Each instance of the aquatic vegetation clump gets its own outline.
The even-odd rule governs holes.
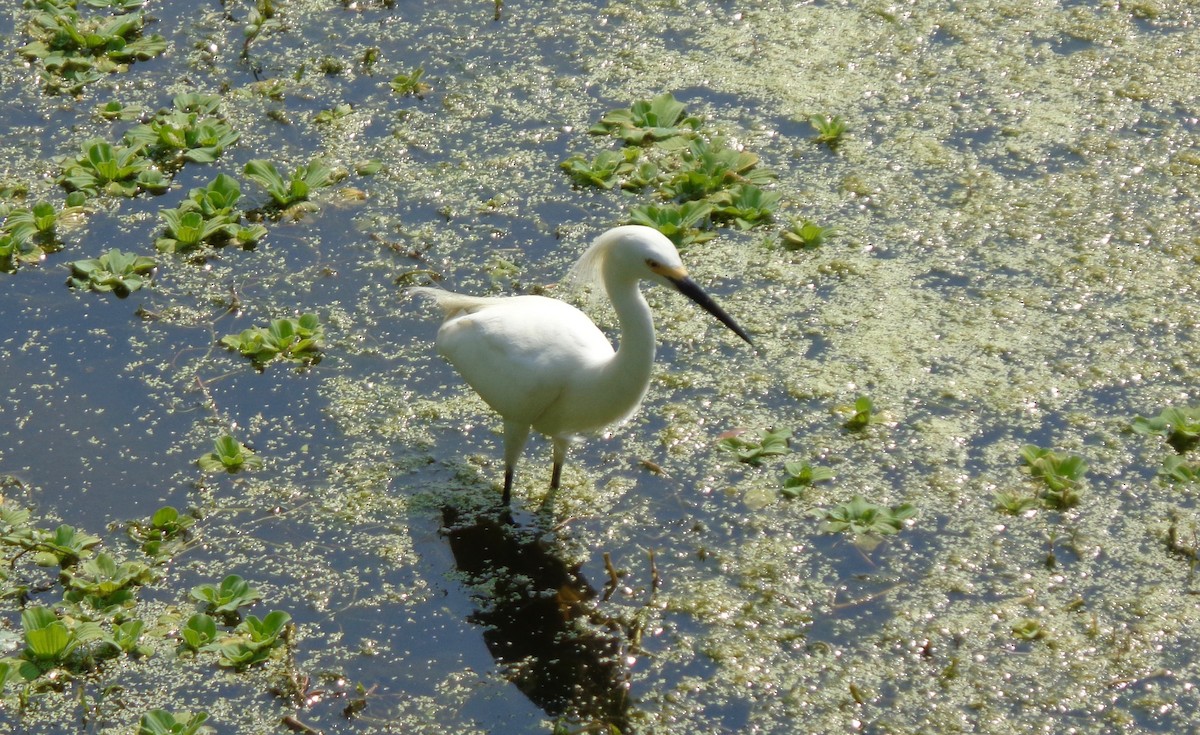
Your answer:
[[[816,132],[814,141],[835,150],[840,143],[848,129],[848,124],[840,115],[815,114],[809,117],[809,122]]]
[[[796,220],[782,233],[781,240],[784,248],[788,250],[813,250],[821,246],[841,233],[840,228],[833,226],[820,226],[810,220]]]
[[[212,728],[204,725],[209,716],[206,712],[188,713],[174,713],[159,709],[149,711],[143,715],[139,723],[137,735],[202,735],[213,732]]]
[[[723,437],[718,442],[718,447],[723,450],[732,452],[740,462],[758,466],[767,457],[784,455],[790,452],[789,441],[793,433],[788,429],[777,430],[765,430],[758,439],[745,438],[740,434]]]
[[[219,584],[204,583],[192,588],[190,595],[193,599],[204,604],[207,613],[236,618],[241,607],[248,606],[262,599],[261,593],[237,574],[226,575]]]
[[[173,109],[159,111],[152,120],[127,131],[124,137],[128,146],[143,150],[166,170],[176,170],[186,163],[210,163],[216,160],[241,137],[217,112],[220,100],[215,95],[179,94],[173,100]]]
[[[400,96],[414,96],[420,99],[433,88],[422,80],[425,72],[423,67],[418,66],[407,74],[398,74],[391,79],[390,86],[393,92]]]
[[[70,264],[71,275],[67,282],[73,288],[103,292],[111,292],[123,298],[147,285],[157,264],[153,258],[123,252],[114,248],[98,258],[76,261]]]
[[[855,401],[853,405],[840,407],[834,411],[846,417],[842,427],[853,432],[859,432],[874,424],[882,423],[882,419],[876,411],[872,399],[866,396],[860,396]]]
[[[35,10],[25,26],[25,32],[34,40],[19,49],[22,56],[41,65],[39,75],[47,93],[78,95],[84,87],[113,73],[125,71],[135,61],[151,59],[164,53],[167,48],[167,41],[159,34],[144,34],[146,18],[140,10],[140,4],[131,0],[104,0],[99,5],[93,0],[89,5],[108,8],[121,13],[109,17],[85,18],[76,9],[73,0],[42,0],[34,4]]]
[[[133,521],[128,524],[126,530],[129,537],[139,544],[143,553],[159,562],[166,560],[185,547],[189,539],[189,530],[197,520],[194,516],[182,514],[173,506],[164,506],[159,509],[146,521]]]
[[[241,471],[250,471],[262,468],[263,461],[257,454],[231,436],[223,435],[214,441],[214,450],[197,459],[196,463],[203,472],[211,473],[222,472],[235,473]]]
[[[320,359],[323,348],[323,328],[315,314],[304,314],[297,318],[285,318],[274,320],[266,327],[249,328],[236,335],[227,335],[220,340],[220,344],[231,350],[235,350],[251,360],[257,369],[261,370],[276,357],[306,365],[316,364]]]
[[[588,131],[595,135],[614,135],[628,145],[639,145],[681,138],[693,138],[701,123],[700,117],[687,115],[685,105],[679,102],[669,93],[663,93],[651,99],[635,101],[630,107],[610,111],[601,117],[600,121]]]
[[[314,210],[315,206],[309,200],[316,190],[329,186],[345,176],[345,172],[338,170],[319,159],[314,159],[310,163],[302,165],[285,178],[271,161],[260,159],[253,159],[244,166],[244,174],[264,189],[272,200],[268,210],[280,213],[300,214]]]
[[[1060,455],[1052,450],[1031,445],[1025,445],[1020,452],[1026,470],[1033,478],[1041,480],[1043,484],[1043,490],[1038,496],[1045,506],[1052,509],[1063,510],[1074,506],[1079,503],[1083,480],[1087,467],[1086,461],[1081,457],[1076,455]]]
[[[655,227],[681,248],[716,238],[715,228],[726,225],[745,231],[772,221],[781,196],[762,187],[775,178],[772,172],[759,167],[760,158],[716,135],[705,136],[700,117],[687,115],[685,106],[667,92],[652,99],[634,102],[630,108],[610,111],[589,131],[595,135],[610,135],[622,140],[623,147],[615,151],[602,151],[590,160],[576,153],[559,164],[576,185],[647,193],[651,201],[631,205],[625,223]]]
[[[40,201],[28,207],[6,203],[0,204],[0,271],[11,272],[21,265],[35,264],[43,260],[47,254],[61,250],[63,246],[60,233],[74,224],[81,218],[86,196],[78,192],[68,195],[65,205],[60,209],[50,202]]]
[[[1136,434],[1164,436],[1168,444],[1178,453],[1185,453],[1200,443],[1200,407],[1169,407],[1162,410],[1158,416],[1152,418],[1134,417],[1130,427]]]
[[[116,146],[101,139],[92,139],[82,143],[79,156],[62,159],[62,172],[56,181],[69,191],[78,191],[92,197],[102,194],[118,197],[133,197],[143,192],[161,194],[169,188],[169,181],[147,156],[142,145]]]
[[[779,494],[788,499],[796,499],[802,494],[803,490],[821,482],[826,482],[831,480],[836,476],[831,468],[815,466],[808,462],[786,462],[785,467],[786,476]]]
[[[166,226],[165,234],[156,240],[156,246],[159,251],[176,253],[189,252],[206,247],[219,247],[233,242],[243,248],[252,247],[267,234],[266,228],[259,224],[243,225],[243,213],[235,207],[241,198],[240,186],[236,180],[225,174],[220,174],[206,186],[192,189],[178,208],[159,211]]]
[[[856,545],[868,551],[875,548],[882,541],[883,537],[897,534],[917,512],[913,505],[905,503],[890,507],[882,506],[866,500],[856,494],[850,501],[827,510],[817,511],[817,516],[824,521],[821,528],[824,533],[846,532],[852,536]]]

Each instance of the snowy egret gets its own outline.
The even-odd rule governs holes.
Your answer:
[[[411,288],[409,292],[434,299],[444,317],[436,338],[436,351],[453,365],[462,377],[503,420],[505,457],[503,504],[509,504],[514,470],[532,428],[551,438],[553,447],[552,490],[557,490],[569,442],[577,435],[596,431],[630,417],[638,408],[647,392],[656,345],[652,315],[638,285],[642,279],[673,287],[714,316],[745,341],[752,344],[750,336],[689,277],[673,244],[661,232],[646,226],[620,226],[601,234],[580,258],[573,270],[578,280],[602,283],[619,321],[620,338],[617,350],[584,313],[560,300],[540,296],[476,297],[428,287]]]

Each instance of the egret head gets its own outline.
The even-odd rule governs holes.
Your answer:
[[[753,344],[748,334],[689,277],[675,246],[665,235],[650,226],[628,225],[611,229],[600,235],[578,261],[572,272],[578,282],[592,284],[603,283],[607,286],[609,280],[649,280],[676,290],[689,298],[715,317],[748,343]]]

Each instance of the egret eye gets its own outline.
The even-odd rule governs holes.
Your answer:
[[[660,265],[657,260],[651,259],[646,259],[646,263],[648,267],[652,269],[656,269],[660,267]]]

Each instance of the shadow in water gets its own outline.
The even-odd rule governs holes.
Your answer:
[[[570,567],[558,556],[554,536],[544,529],[515,522],[509,512],[498,513],[495,509],[476,511],[448,506],[443,508],[444,533],[448,539],[458,571],[466,577],[476,609],[470,621],[484,627],[484,641],[505,674],[530,700],[552,717],[592,725],[605,725],[628,731],[629,672],[623,663],[624,637],[618,625],[601,619],[591,602],[598,594],[581,576],[578,566]]]

